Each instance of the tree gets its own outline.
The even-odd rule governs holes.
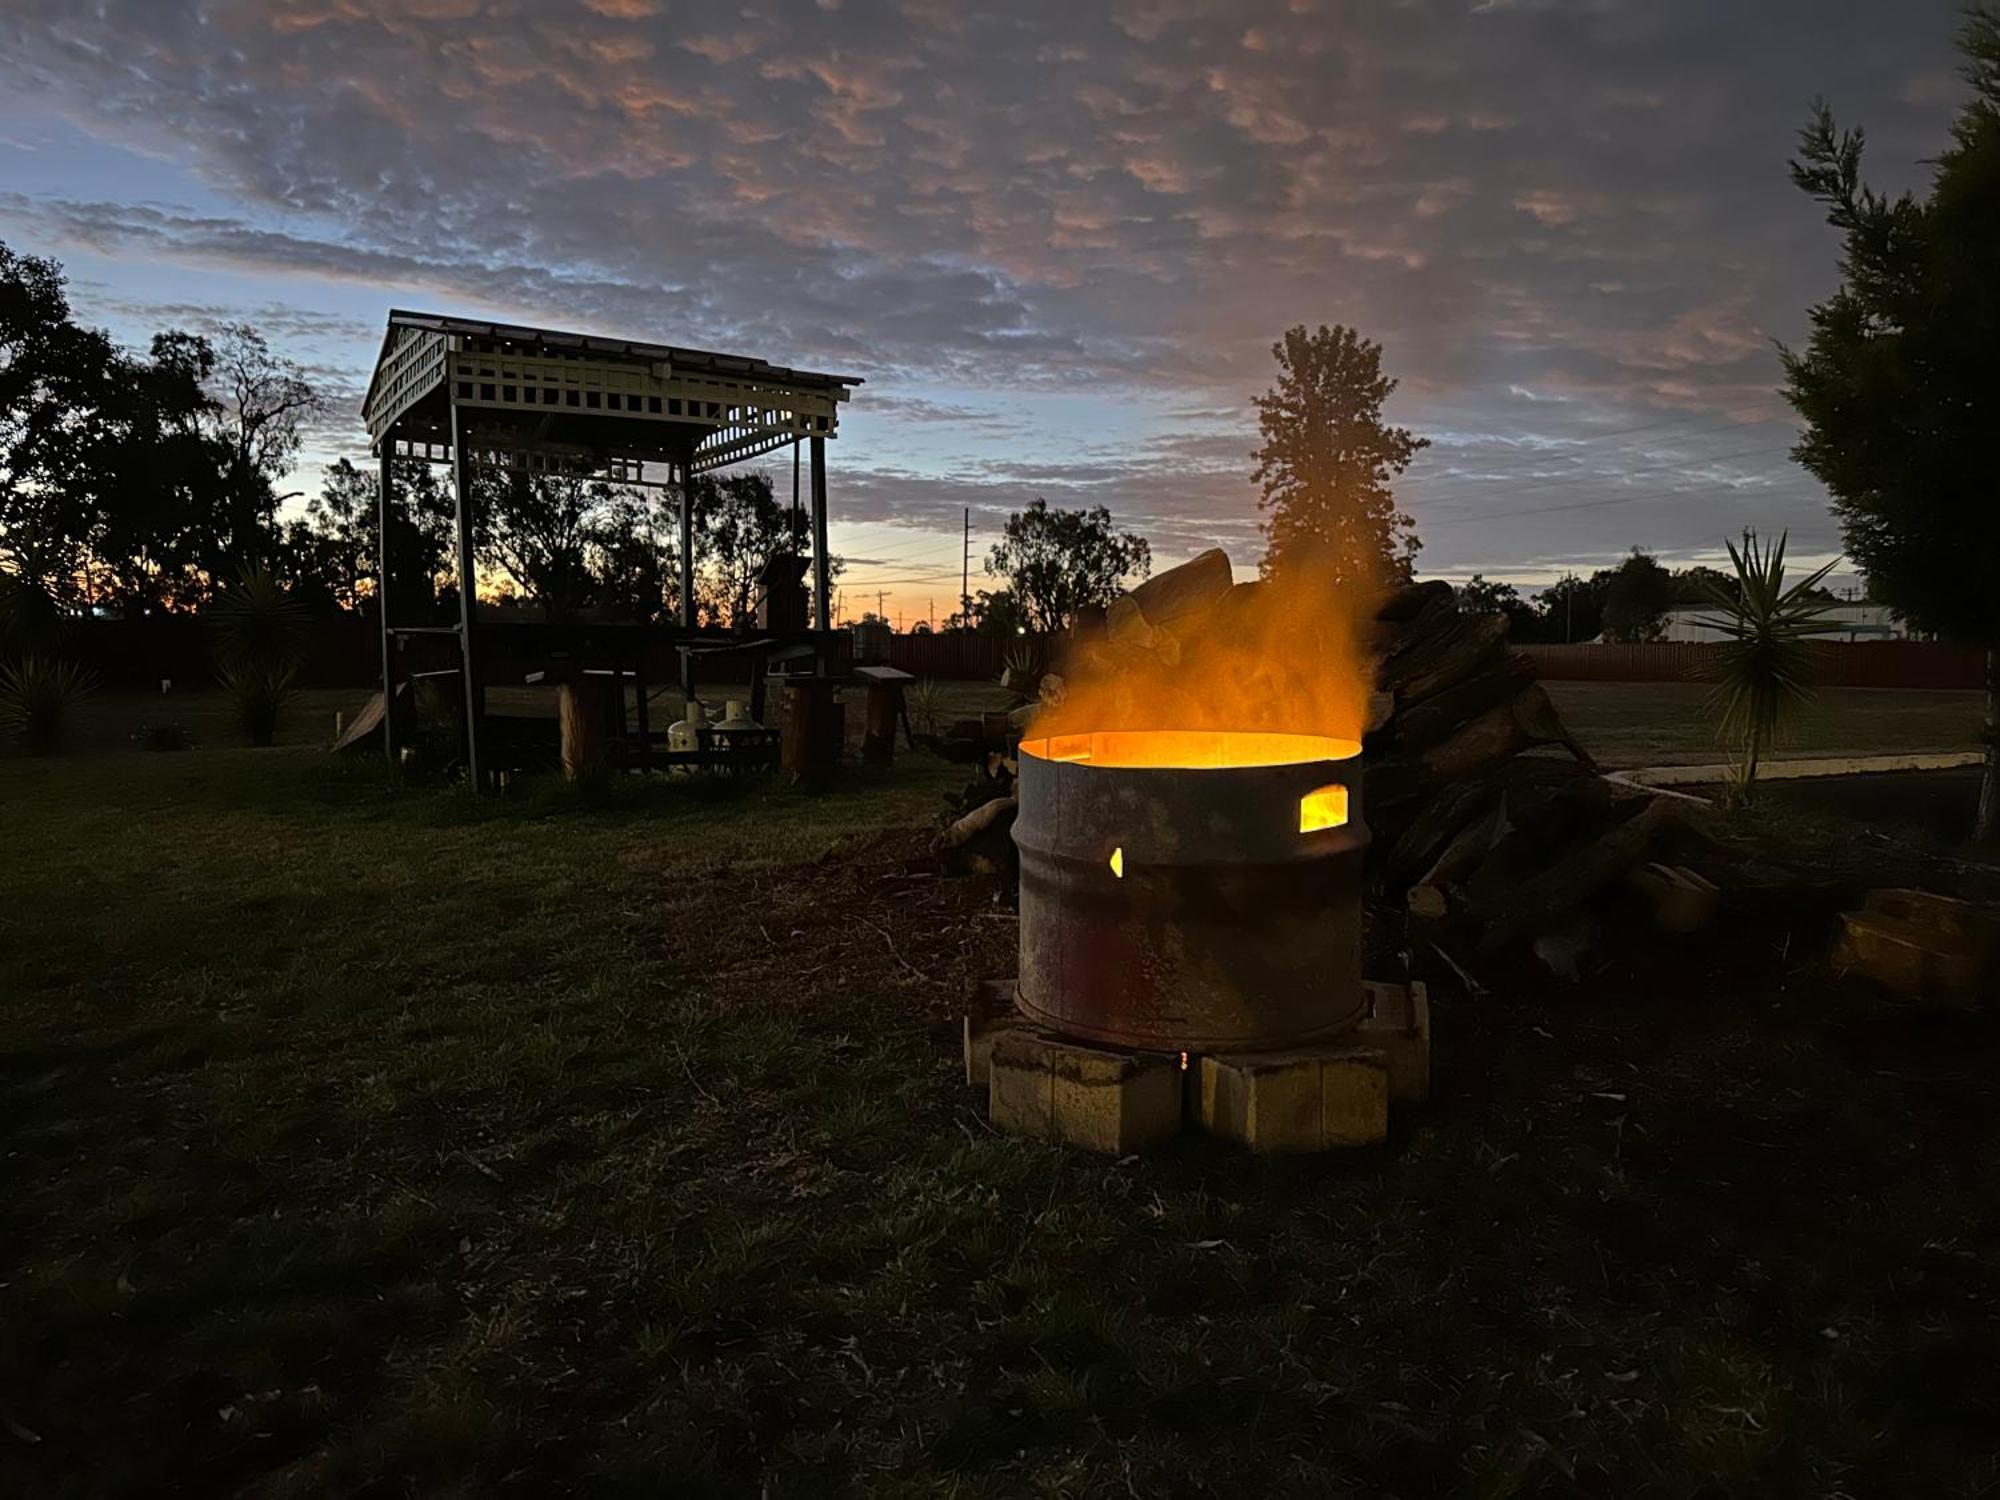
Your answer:
[[[1669,572],[1650,555],[1637,547],[1607,578],[1603,594],[1602,627],[1607,640],[1642,643],[1656,637],[1670,601],[1671,582]]]
[[[249,324],[224,324],[214,339],[213,387],[217,433],[226,453],[224,527],[216,539],[228,559],[239,568],[262,559],[275,539],[273,516],[283,498],[276,493],[276,483],[289,471],[302,443],[305,423],[325,412],[326,400],[297,363],[274,354],[263,336]]]
[[[1804,130],[1792,173],[1795,184],[1825,207],[1828,222],[1841,236],[1840,284],[1831,297],[1811,310],[1811,332],[1803,350],[1782,350],[1789,398],[1805,426],[1793,456],[1827,487],[1849,553],[1881,599],[1916,627],[1986,649],[1986,760],[1974,834],[1983,843],[2000,843],[2000,571],[2000,511],[1989,453],[2000,396],[2000,281],[1993,272],[2000,259],[2000,13],[1984,4],[1969,12],[1959,40],[1973,94],[1953,123],[1950,143],[1936,161],[1926,197],[1888,198],[1862,182],[1863,133],[1839,128],[1823,101]]]
[[[1595,639],[1603,630],[1602,616],[1604,588],[1601,573],[1587,580],[1570,573],[1538,594],[1535,605],[1541,623],[1540,634],[1548,641],[1566,643],[1584,642]]]
[[[1671,571],[1669,583],[1669,608],[1677,608],[1714,605],[1718,590],[1726,593],[1738,587],[1738,578],[1703,564]]]
[[[543,608],[551,620],[567,619],[594,602],[596,580],[589,565],[589,549],[611,499],[610,486],[602,482],[567,474],[481,469],[473,473],[475,541],[481,560],[505,573],[522,596]]]
[[[62,608],[73,608],[87,597],[88,573],[105,510],[115,492],[121,409],[133,381],[106,335],[78,327],[72,320],[60,268],[54,261],[18,254],[0,243],[0,569]]]
[[[1509,634],[1515,641],[1531,641],[1539,637],[1540,618],[1533,607],[1521,598],[1515,586],[1509,583],[1488,581],[1480,574],[1475,574],[1453,592],[1461,610],[1477,614],[1503,614],[1509,619]]]
[[[1256,399],[1263,442],[1255,454],[1268,549],[1261,570],[1267,575],[1296,562],[1323,571],[1335,582],[1373,586],[1409,580],[1419,545],[1412,518],[1398,510],[1389,484],[1429,442],[1384,421],[1381,409],[1399,383],[1381,372],[1381,347],[1341,324],[1309,334],[1303,325],[1288,330],[1272,351],[1281,371],[1276,385]]]
[[[1008,517],[1001,541],[991,548],[985,567],[987,574],[1007,579],[1009,600],[1029,629],[1045,632],[1066,631],[1082,610],[1109,604],[1135,575],[1142,580],[1150,570],[1151,548],[1144,538],[1117,529],[1106,507],[1072,511],[1050,508],[1045,499],[1037,498],[1023,511]]]
[[[694,480],[693,497],[698,538],[697,604],[704,624],[737,628],[750,622],[756,585],[767,561],[794,542],[787,509],[776,500],[769,475],[760,472],[721,476],[701,475]]]

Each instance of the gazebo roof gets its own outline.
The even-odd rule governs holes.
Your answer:
[[[608,466],[668,460],[698,472],[745,460],[803,438],[837,436],[838,407],[861,377],[796,369],[753,358],[685,347],[393,309],[362,410],[374,447],[396,440],[425,444],[448,442],[453,408],[459,409],[469,440],[483,451],[586,456]]]

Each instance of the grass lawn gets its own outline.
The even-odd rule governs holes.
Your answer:
[[[1750,927],[1725,950],[1636,962],[1575,989],[1491,977],[1493,994],[1437,993],[1437,1097],[1377,1153],[1304,1161],[1251,1159],[1203,1140],[1123,1163],[994,1138],[958,1074],[956,1005],[972,980],[1010,972],[1014,925],[982,885],[935,878],[917,828],[962,774],[919,756],[818,798],[763,784],[666,783],[583,799],[554,784],[479,803],[300,746],[241,751],[206,717],[184,755],[105,748],[0,770],[0,1495],[616,1494],[1975,1493],[2000,1483],[1990,1416],[2000,1405],[2000,1048],[1989,1025],[1909,1019],[1823,973],[1814,932]],[[142,706],[104,700],[93,738],[110,747]],[[1377,916],[1380,973],[1400,936]]]
[[[1567,725],[1606,767],[1620,769],[1659,765],[1721,762],[1728,758],[1714,740],[1712,715],[1706,710],[1707,685],[1695,683],[1547,682],[1546,687]],[[1838,688],[1823,691],[1818,701],[1804,713],[1791,738],[1777,748],[1776,756],[1866,755],[1980,749],[1984,695],[1973,691],[1898,690]]]

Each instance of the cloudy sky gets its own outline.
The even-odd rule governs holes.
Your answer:
[[[975,548],[1029,498],[1106,505],[1169,560],[1215,542],[1255,562],[1252,396],[1270,380],[1270,342],[1289,323],[1348,322],[1385,345],[1397,419],[1433,439],[1401,491],[1419,522],[1424,573],[1539,582],[1643,545],[1677,560],[1711,555],[1741,526],[1788,527],[1807,553],[1838,546],[1818,488],[1792,465],[1773,340],[1794,341],[1834,276],[1834,240],[1785,170],[1814,94],[1869,130],[1872,174],[1892,188],[1919,183],[1960,95],[1951,46],[1956,0],[1026,0],[987,6],[924,0],[7,0],[0,7],[0,239],[66,262],[78,311],[136,345],[158,327],[248,317],[323,378],[340,403],[295,483],[316,486],[318,462],[361,446],[357,405],[390,305],[653,338],[865,375],[830,463],[836,547],[851,557],[847,606],[880,587],[907,617],[956,598],[961,508],[972,507]]]

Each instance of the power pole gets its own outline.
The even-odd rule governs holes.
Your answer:
[[[935,602],[933,597],[928,602],[928,623],[933,633],[935,632]]]
[[[885,602],[886,590],[878,590],[877,595],[878,606],[876,612],[879,619],[887,620]]]
[[[964,523],[962,553],[961,605],[960,617],[962,630],[970,627],[969,571],[969,555],[970,513],[969,506],[964,508]]]

